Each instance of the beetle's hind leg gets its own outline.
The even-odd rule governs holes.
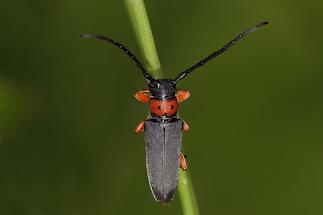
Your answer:
[[[186,156],[187,155],[184,155],[181,151],[180,156],[180,168],[184,171],[188,170],[187,169]]]

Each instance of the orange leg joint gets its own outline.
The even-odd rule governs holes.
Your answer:
[[[178,101],[178,102],[182,102],[186,100],[190,97],[190,94],[188,90],[177,90],[176,93],[176,97]]]
[[[144,130],[144,121],[142,121],[142,123],[141,121],[135,129],[135,133],[138,134],[143,132]]]
[[[180,168],[184,171],[188,170],[187,169],[187,165],[185,157],[182,152],[181,154],[180,152]]]
[[[139,102],[145,103],[149,103],[150,100],[149,91],[148,89],[143,89],[145,90],[141,90],[135,93],[134,96]]]

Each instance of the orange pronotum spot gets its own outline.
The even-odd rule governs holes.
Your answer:
[[[176,99],[168,100],[163,101],[165,100],[152,99],[150,102],[150,106],[149,108],[151,113],[158,116],[172,116],[176,114],[179,106],[179,104]]]

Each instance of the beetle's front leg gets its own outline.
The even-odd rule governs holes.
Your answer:
[[[149,91],[148,89],[145,89],[141,90],[135,93],[134,96],[138,101],[144,103],[148,103],[150,100]]]
[[[188,90],[177,90],[176,93],[176,97],[179,103],[180,101],[180,103],[186,100],[190,97],[190,94]]]
[[[183,171],[187,170],[186,156],[184,155],[183,154],[181,151],[180,156],[180,167]]]
[[[135,129],[135,133],[138,134],[143,132],[144,130],[144,121],[142,121],[142,123],[141,121]]]

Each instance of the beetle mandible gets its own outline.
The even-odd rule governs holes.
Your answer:
[[[89,34],[82,34],[81,38],[92,38],[106,41],[116,46],[124,51],[136,64],[142,72],[149,89],[140,90],[133,96],[140,102],[149,104],[149,109],[150,113],[147,119],[139,123],[135,130],[136,133],[144,132],[146,144],[146,161],[148,180],[153,195],[156,201],[163,203],[167,203],[171,201],[176,190],[178,182],[179,168],[183,170],[187,169],[185,157],[181,152],[182,136],[183,131],[188,133],[189,127],[186,122],[181,119],[177,114],[180,103],[188,99],[190,95],[189,91],[176,89],[177,83],[193,71],[223,53],[237,42],[250,33],[269,23],[267,22],[261,22],[238,35],[224,46],[220,49],[212,53],[202,60],[182,72],[174,79],[154,79],[147,71],[135,55],[130,52],[128,48],[116,41],[104,36]]]

